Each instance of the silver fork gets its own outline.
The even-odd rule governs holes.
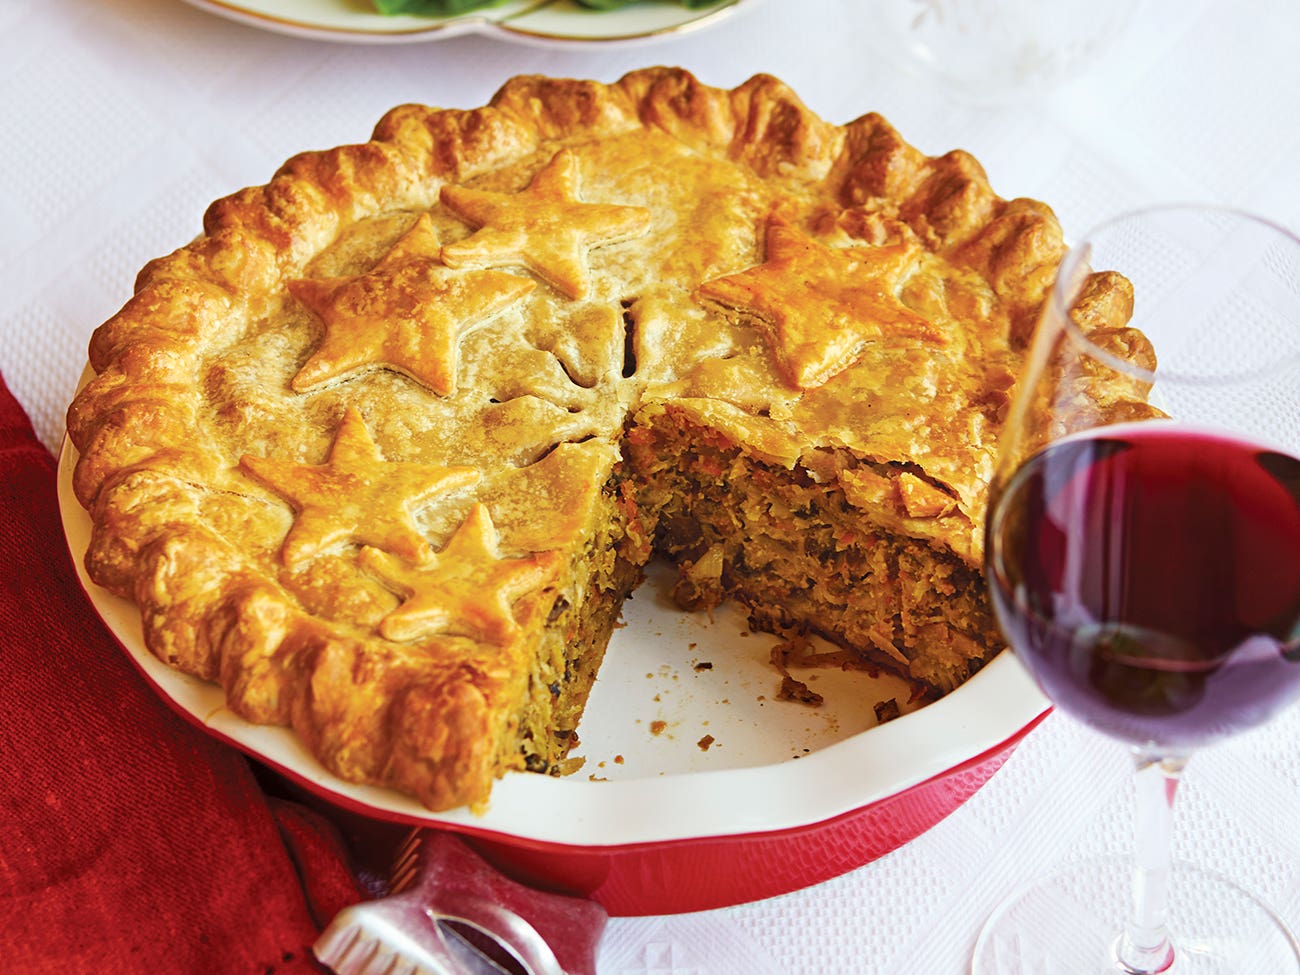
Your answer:
[[[596,948],[608,917],[602,907],[589,900],[536,890],[503,876],[452,834],[417,828],[405,839],[394,861],[389,896],[356,904],[339,912],[312,947],[317,959],[340,975],[595,975]]]

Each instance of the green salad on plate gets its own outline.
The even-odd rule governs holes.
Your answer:
[[[380,14],[395,15],[450,16],[466,13],[499,4],[503,0],[372,0],[376,9]],[[610,10],[620,8],[643,0],[576,0],[581,6],[594,10]],[[703,8],[714,4],[719,0],[672,0],[688,8]]]

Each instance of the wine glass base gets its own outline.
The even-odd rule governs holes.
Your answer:
[[[1122,975],[1129,970],[1118,963],[1113,950],[1123,927],[1133,864],[1119,857],[1076,863],[1016,890],[990,917],[976,942],[970,975]],[[1175,950],[1174,963],[1163,971],[1165,975],[1299,975],[1300,946],[1283,921],[1266,904],[1225,878],[1189,865],[1175,864],[1170,881],[1169,927]]]

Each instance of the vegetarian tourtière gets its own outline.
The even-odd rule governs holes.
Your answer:
[[[381,120],[370,143],[295,156],[268,183],[215,202],[196,241],[144,268],[133,297],[91,340],[92,378],[69,409],[69,436],[80,453],[73,483],[95,526],[86,562],[95,582],[139,605],[148,649],[171,666],[222,684],[231,707],[252,722],[291,725],[327,767],[347,780],[393,785],[436,809],[483,802],[506,769],[560,772],[622,602],[656,552],[676,562],[684,607],[740,600],[759,626],[784,635],[815,632],[844,648],[844,659],[901,673],[931,696],[952,690],[1001,648],[981,581],[982,520],[998,435],[1022,356],[1064,247],[1056,219],[1041,202],[999,199],[968,153],[926,157],[875,114],[838,126],[814,116],[779,80],[759,75],[731,92],[707,87],[682,70],[645,69],[611,84],[521,76],[476,111],[400,106]],[[1093,276],[1094,327],[1144,355],[1123,278]],[[1121,412],[1098,382],[1080,391]]]

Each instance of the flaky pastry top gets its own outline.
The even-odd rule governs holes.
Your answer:
[[[557,579],[583,554],[598,496],[618,464],[625,425],[656,411],[679,410],[767,461],[840,482],[850,503],[892,512],[898,528],[978,564],[983,498],[1019,361],[1064,249],[1057,220],[1042,203],[998,198],[975,159],[961,151],[927,158],[874,113],[839,126],[818,118],[779,80],[761,75],[730,91],[707,87],[680,69],[635,70],[614,84],[520,76],[475,111],[402,106],[385,115],[367,143],[295,156],[268,182],[213,203],[197,241],[146,266],[127,305],[93,334],[89,358],[95,374],[68,410],[69,436],[80,452],[73,487],[95,523],[88,563],[94,580],[140,605],[150,650],[177,667],[223,683],[232,707],[253,721],[291,723],[330,768],[347,778],[396,785],[436,808],[484,799],[491,777],[491,747],[520,692],[524,638],[553,609]],[[1121,334],[1127,314],[1099,279],[1097,332]]]

